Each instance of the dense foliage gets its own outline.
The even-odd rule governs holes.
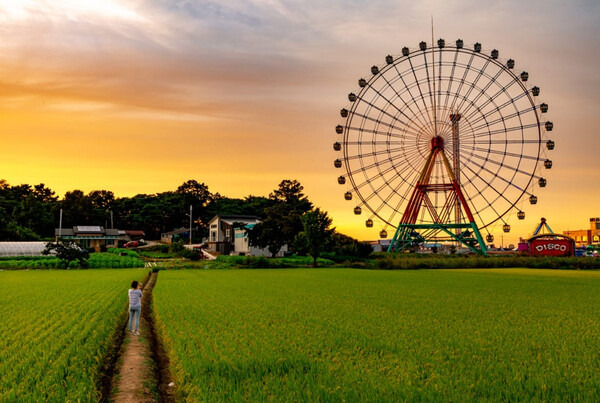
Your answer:
[[[305,249],[309,255],[313,257],[313,267],[317,267],[317,261],[322,252],[328,249],[328,245],[332,240],[334,232],[330,227],[332,219],[328,217],[327,213],[318,208],[305,213],[302,217],[302,230],[295,239],[295,244]]]
[[[520,255],[494,256],[466,255],[446,255],[442,256],[399,253],[378,253],[373,255],[373,259],[356,266],[373,269],[401,270],[406,269],[444,269],[467,268],[512,268],[516,267],[531,268],[600,270],[600,258],[576,257],[536,257]]]
[[[62,268],[69,268],[71,262],[77,262],[80,267],[84,268],[88,267],[89,252],[86,250],[81,248],[73,241],[59,240],[56,242],[48,242],[42,254],[47,255],[53,254],[60,260]]]
[[[497,270],[415,271],[392,272],[338,269],[334,270],[299,269],[282,271],[161,271],[153,296],[160,334],[165,340],[180,399],[184,401],[582,401],[597,401],[600,397],[600,386],[595,375],[599,370],[600,328],[597,324],[596,300],[600,287],[600,273],[517,269]]]
[[[127,289],[132,280],[142,280],[143,273],[138,270],[123,270],[111,272],[109,276],[105,270],[66,271],[0,271],[0,393],[0,402],[83,402],[100,401],[97,386],[99,371],[114,334],[120,330],[119,325],[123,323],[126,313]]]
[[[229,198],[210,192],[208,186],[195,180],[187,180],[175,190],[154,194],[141,194],[131,197],[117,198],[111,190],[95,190],[86,194],[80,190],[67,191],[60,201],[53,191],[42,184],[31,186],[26,184],[14,186],[9,185],[5,180],[0,180],[0,241],[36,240],[53,237],[59,220],[59,210],[63,209],[63,227],[67,228],[77,225],[96,225],[110,227],[111,223],[115,228],[143,230],[149,239],[158,239],[161,233],[189,226],[189,207],[192,206],[195,232],[198,237],[207,236],[206,224],[215,214],[228,215],[254,215],[265,219],[267,209],[276,205],[287,205],[286,214],[297,213],[301,214],[310,209],[312,205],[302,193],[302,186],[296,180],[283,180],[275,190],[267,197],[249,195],[241,199]]]
[[[124,252],[118,252],[118,249],[110,249],[115,253],[92,253],[87,261],[87,268],[139,268],[144,267],[145,263],[136,253],[132,251],[128,254]],[[0,269],[16,270],[21,269],[56,269],[65,268],[62,262],[55,256],[38,256],[34,257],[10,257],[0,258]],[[66,267],[70,269],[82,268],[77,261],[73,261]]]
[[[297,181],[284,180],[279,184],[279,188],[269,195],[272,204],[264,210],[264,216],[261,222],[255,225],[252,229],[248,230],[249,240],[251,245],[259,248],[267,248],[274,258],[284,245],[292,246],[296,238],[303,228],[302,217],[311,210],[312,204],[302,192],[304,187]]]
[[[248,215],[257,217],[262,221],[252,228],[247,228],[250,244],[255,247],[268,249],[272,256],[276,255],[284,245],[288,245],[288,250],[304,254],[312,252],[330,252],[351,257],[364,257],[368,246],[341,234],[327,232],[326,242],[310,242],[306,235],[322,236],[306,228],[307,219],[314,216],[316,210],[303,192],[303,186],[296,180],[285,180],[281,181],[268,197],[250,195],[242,199],[225,198],[218,193],[211,193],[206,185],[195,180],[188,180],[175,190],[154,194],[141,194],[131,197],[118,198],[109,190],[95,190],[86,194],[80,190],[68,191],[61,200],[42,183],[33,187],[28,185],[10,186],[5,180],[0,181],[0,241],[36,240],[42,238],[49,239],[54,236],[54,228],[59,222],[59,209],[63,210],[63,228],[79,225],[95,225],[125,229],[143,230],[147,239],[158,239],[161,233],[189,226],[189,207],[192,206],[194,234],[197,242],[208,235],[207,223],[215,215]],[[199,253],[185,252],[188,259],[200,259]],[[73,267],[70,259],[63,259],[66,267]],[[170,252],[161,251],[166,258]],[[170,251],[180,255],[182,251]]]
[[[289,268],[306,267],[314,264],[313,257],[292,255],[286,257],[276,258],[267,258],[259,256],[235,256],[219,255],[216,260],[217,265],[212,264],[212,262],[208,262],[208,267],[215,268]],[[318,258],[317,263],[322,266],[330,266],[334,264],[333,260],[322,258]],[[228,266],[219,265],[218,263],[228,263]]]

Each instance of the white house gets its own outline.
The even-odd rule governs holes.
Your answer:
[[[238,215],[215,215],[208,223],[209,233],[207,242],[209,251],[225,254],[260,256],[270,256],[268,249],[261,249],[250,246],[249,239],[246,230],[251,228],[261,221],[256,216]],[[288,250],[287,245],[283,245],[277,256],[283,256]]]

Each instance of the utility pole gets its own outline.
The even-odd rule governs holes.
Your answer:
[[[189,212],[190,220],[189,237],[189,244],[191,247],[192,243],[192,205],[190,205],[190,214]]]
[[[60,209],[59,218],[59,224],[58,235],[56,240],[60,239],[61,238],[62,220],[63,211],[64,210]]]

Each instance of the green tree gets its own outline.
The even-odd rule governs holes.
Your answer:
[[[273,258],[286,243],[291,248],[295,238],[303,230],[301,216],[312,208],[312,204],[302,192],[303,186],[296,180],[283,180],[274,191],[270,194],[268,199],[252,196],[248,196],[245,201],[254,209],[255,215],[261,218],[261,222],[248,231],[249,241],[252,246],[268,249]],[[259,209],[264,209],[261,214]]]
[[[96,212],[90,198],[81,190],[66,191],[64,198],[59,202],[59,206],[63,209],[63,227],[71,227],[77,225],[104,225],[104,217],[97,217]]]
[[[353,238],[335,231],[332,237],[329,251],[341,256],[351,256],[361,258],[366,258],[374,251],[369,243],[359,241]]]
[[[290,210],[300,214],[300,215],[308,211],[312,208],[312,204],[302,192],[304,188],[297,180],[286,180],[281,181],[276,190],[269,194],[269,199],[273,200],[277,202],[284,203],[288,206]]]
[[[57,242],[48,242],[43,252],[44,255],[48,255],[54,252],[60,261],[62,266],[66,269],[68,269],[71,262],[77,260],[82,268],[87,268],[88,266],[89,253],[85,249],[81,249],[75,242],[62,240],[59,239]]]
[[[282,247],[287,244],[290,245],[295,237],[301,231],[301,225],[300,216],[294,217],[290,216],[288,208],[283,204],[278,204],[266,209],[266,217],[251,229],[247,230],[250,245],[261,248],[267,248],[274,258]]]
[[[331,240],[335,230],[335,228],[330,228],[332,221],[328,216],[326,212],[317,208],[304,214],[302,218],[303,231],[299,233],[296,239],[296,242],[308,250],[309,255],[313,258],[313,267],[317,267],[317,260],[320,255],[327,247]]]

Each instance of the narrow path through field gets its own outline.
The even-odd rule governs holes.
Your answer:
[[[151,402],[158,401],[152,390],[156,382],[154,379],[154,372],[155,365],[152,359],[149,340],[151,336],[150,325],[145,315],[142,314],[140,318],[140,336],[131,335],[126,326],[124,330],[125,336],[120,359],[121,362],[120,369],[113,382],[116,387],[116,392],[112,400],[118,403],[141,402]],[[156,273],[153,273],[149,278],[143,289],[142,308],[150,304],[152,289],[156,280]]]

